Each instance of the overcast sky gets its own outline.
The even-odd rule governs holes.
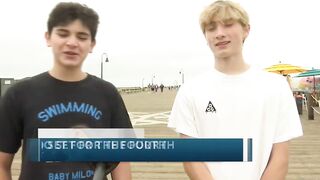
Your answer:
[[[89,0],[77,2],[84,3],[96,10],[100,17],[100,24],[97,36],[97,44],[92,54],[89,55],[84,65],[83,69],[89,73],[100,77],[100,63],[103,53],[107,53],[110,62],[104,64],[104,78],[117,86],[145,86],[152,81],[168,85],[181,84],[181,76],[178,72],[183,71],[186,81],[196,75],[213,67],[213,56],[207,45],[200,29],[198,19],[203,8],[213,2],[212,0]],[[309,68],[313,67],[320,68],[320,57],[319,53],[320,31],[319,21],[320,13],[319,9],[320,1],[314,0],[295,1],[289,0],[235,0],[246,9],[250,17],[251,31],[244,47],[244,57],[247,62],[262,68],[275,64],[280,61]],[[16,79],[35,75],[51,68],[52,64],[52,58],[51,49],[46,46],[44,36],[48,14],[59,1],[53,0],[32,0],[24,1],[8,0],[2,2],[0,8],[0,20],[1,24],[0,33],[0,77],[12,77]]]

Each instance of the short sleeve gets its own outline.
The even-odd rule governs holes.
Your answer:
[[[0,151],[13,154],[16,153],[21,145],[22,133],[22,128],[19,108],[17,105],[17,100],[13,91],[13,87],[9,89],[8,90],[5,95],[1,98],[0,103]]]
[[[122,98],[115,87],[114,86],[113,97],[114,95],[113,101],[111,115],[112,120],[111,121],[111,127],[116,128],[132,128],[132,125],[126,108],[124,102]]]
[[[280,93],[279,95],[280,101],[279,112],[279,116],[277,124],[275,137],[274,142],[275,143],[283,142],[303,135],[303,133],[299,115],[297,109],[295,101],[291,90],[288,83],[284,80],[280,86],[279,84],[280,90],[279,88]]]
[[[188,92],[185,86],[182,86],[178,92],[174,102],[172,110],[169,118],[168,127],[173,129],[178,133],[184,134],[188,136],[194,137],[198,137],[194,115],[192,101],[190,92]]]

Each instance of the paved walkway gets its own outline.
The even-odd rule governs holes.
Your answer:
[[[170,129],[166,127],[167,122],[176,92],[174,91],[166,91],[163,93],[157,92],[159,93],[146,92],[134,94],[124,94],[122,95],[130,115],[134,127],[139,128],[145,128],[145,136],[153,138],[166,137],[166,138],[177,137],[177,134]],[[304,129],[304,136],[293,140],[290,145],[290,157],[289,172],[286,180],[320,180],[320,115],[315,114],[315,120],[307,120],[306,111],[300,118]],[[188,179],[183,170],[181,163],[164,163],[145,162],[141,163],[132,163],[133,180],[183,180]],[[20,169],[20,161],[21,157],[18,153],[13,163],[13,173],[14,179],[17,179]]]

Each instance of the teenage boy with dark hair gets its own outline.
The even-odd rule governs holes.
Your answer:
[[[49,163],[31,162],[27,160],[26,154],[26,140],[30,138],[37,138],[37,132],[38,128],[68,128],[77,127],[100,128],[132,128],[128,114],[122,99],[117,90],[112,84],[82,71],[82,65],[86,57],[93,49],[96,42],[95,38],[99,21],[98,14],[92,9],[84,5],[77,3],[60,3],[51,11],[48,21],[48,28],[45,36],[48,46],[52,48],[54,61],[52,69],[47,72],[37,75],[27,80],[21,81],[10,88],[1,100],[0,107],[0,180],[11,180],[11,173],[10,169],[14,155],[20,147],[22,141],[22,162],[20,178],[24,180],[37,179],[55,179],[58,177],[61,179],[72,179],[76,177],[83,179],[92,179],[93,173],[96,166],[92,163]],[[130,167],[129,163],[120,163],[111,173],[113,179],[131,179]],[[118,163],[106,163],[108,167],[113,166]],[[76,173],[81,173],[82,177],[78,177]]]

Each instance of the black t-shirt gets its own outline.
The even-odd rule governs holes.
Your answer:
[[[94,76],[89,75],[83,80],[75,82],[67,82],[55,79],[46,72],[25,80],[24,80],[12,86],[1,99],[0,104],[0,151],[15,154],[23,141],[22,164],[20,178],[24,180],[39,179],[43,180],[48,179],[92,179],[94,168],[94,163],[52,163],[32,162],[27,160],[25,155],[26,147],[26,140],[30,138],[38,138],[37,132],[38,128],[68,128],[75,127],[98,128],[132,128],[131,122],[123,101],[116,88],[110,83],[102,80]]]

